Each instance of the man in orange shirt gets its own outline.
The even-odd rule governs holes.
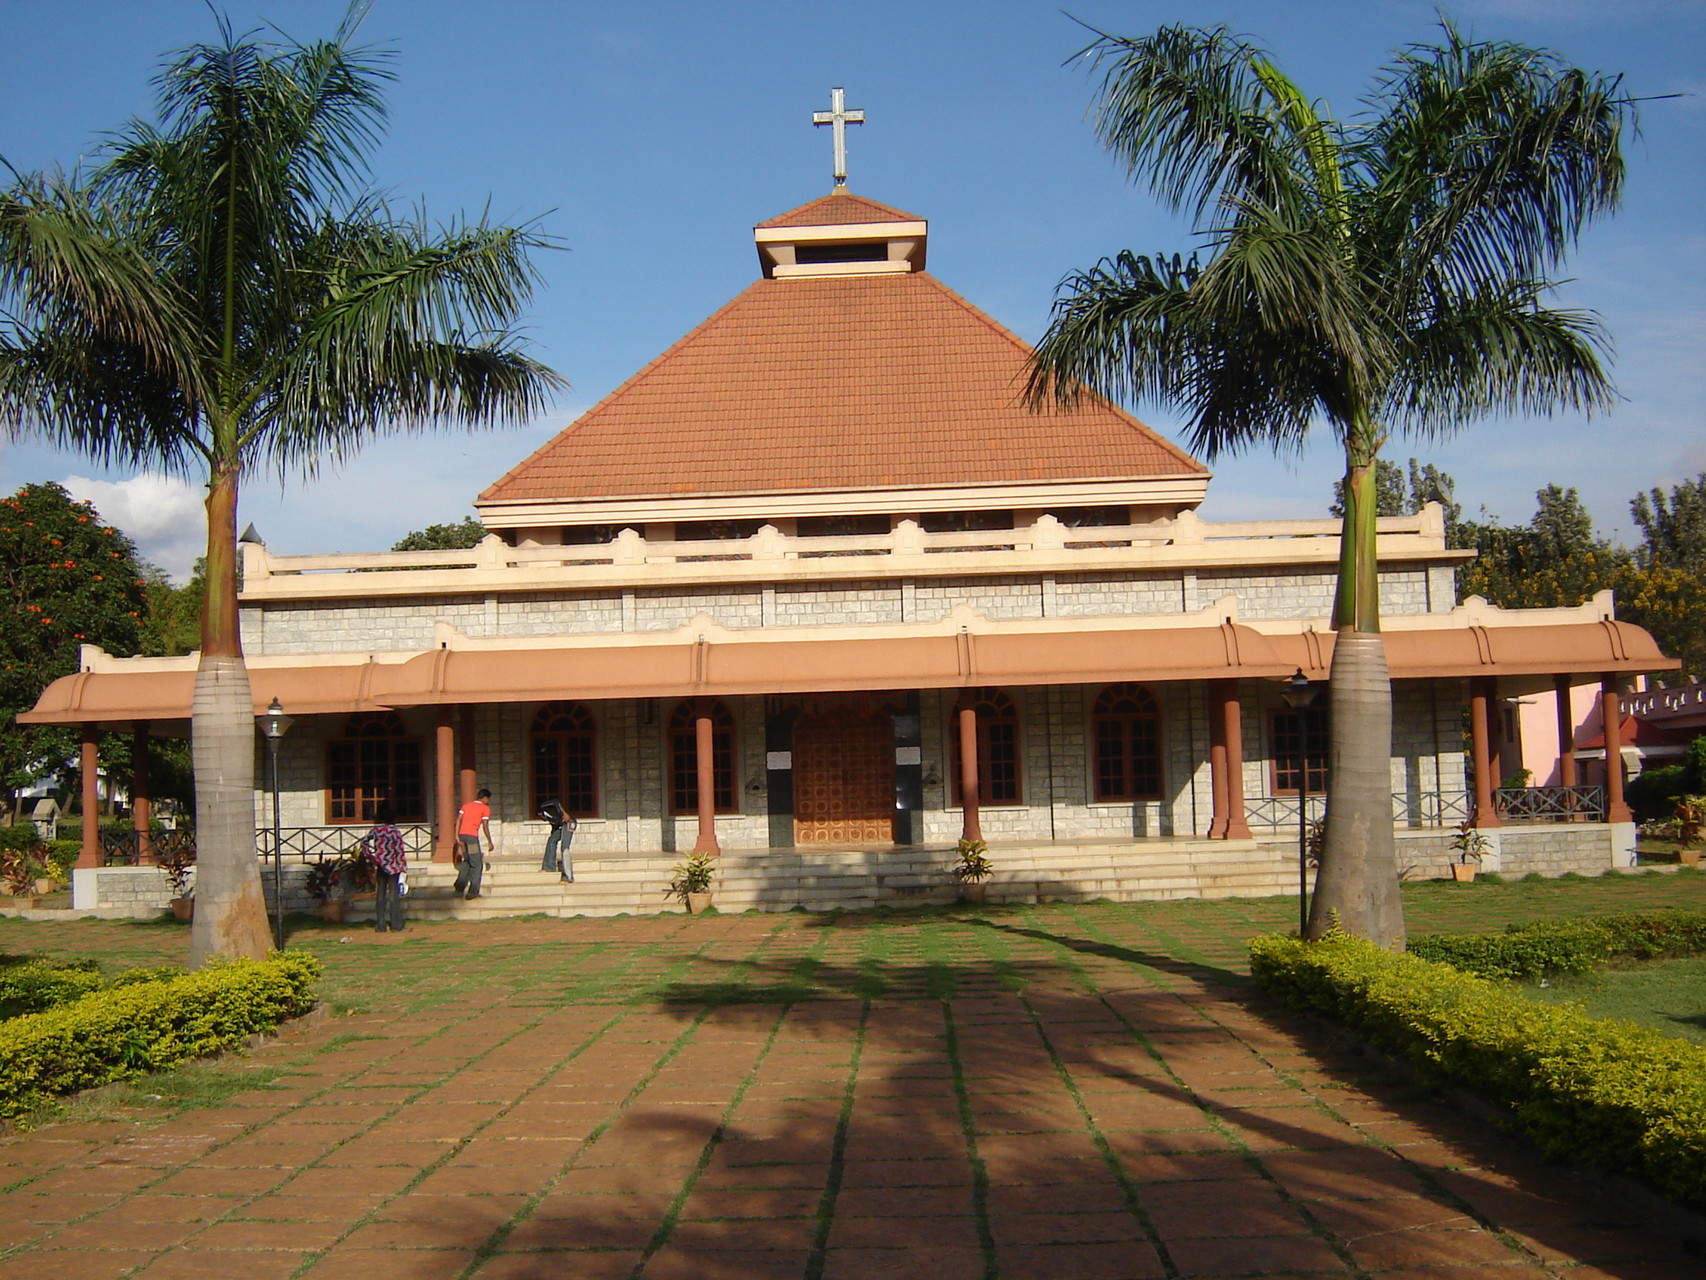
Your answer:
[[[487,853],[494,849],[489,824],[491,791],[483,788],[478,791],[476,799],[463,806],[458,812],[458,833],[462,850],[454,891],[469,899],[480,898],[484,858],[481,849],[481,837],[483,833]]]

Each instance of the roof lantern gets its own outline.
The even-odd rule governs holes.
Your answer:
[[[899,274],[922,271],[926,264],[927,221],[910,214],[851,193],[839,186],[832,193],[756,225],[753,232],[764,278],[782,279]]]

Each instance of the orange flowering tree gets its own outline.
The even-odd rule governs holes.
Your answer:
[[[32,706],[48,682],[77,670],[79,645],[90,643],[122,656],[137,652],[146,605],[144,574],[133,543],[122,532],[102,522],[92,504],[76,501],[57,483],[29,484],[0,501],[0,786],[10,792],[62,767],[76,755],[75,734],[66,728],[16,725],[15,714]]]

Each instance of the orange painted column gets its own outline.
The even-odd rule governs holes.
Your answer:
[[[695,727],[697,814],[698,830],[693,852],[698,853],[721,854],[715,827],[715,789],[714,724],[704,707],[696,709]]]
[[[457,813],[455,732],[450,706],[439,706],[435,727],[435,788],[437,835],[432,860],[439,863],[451,863],[457,845],[456,820]]]
[[[82,836],[79,856],[75,865],[80,868],[100,867],[98,788],[98,725],[86,722],[82,727],[80,762]]]
[[[983,840],[980,821],[980,799],[976,711],[969,706],[958,711],[958,724],[960,747],[962,818],[962,839],[969,841]]]
[[[1633,823],[1633,816],[1625,801],[1621,733],[1621,701],[1616,677],[1606,673],[1601,679],[1601,701],[1606,757],[1606,822],[1613,823]]]
[[[1244,799],[1240,684],[1236,679],[1223,681],[1222,728],[1226,758],[1226,827],[1224,833],[1225,839],[1251,839],[1252,834],[1247,822]],[[1300,814],[1303,810],[1303,798],[1300,794]]]
[[[1479,828],[1495,828],[1501,826],[1494,800],[1491,763],[1489,713],[1494,690],[1492,679],[1474,676],[1471,680],[1470,717],[1471,727],[1471,758],[1473,777],[1473,824]]]
[[[1209,742],[1209,757],[1211,780],[1211,822],[1207,834],[1210,839],[1225,838],[1227,825],[1227,766],[1221,682],[1213,681],[1207,685],[1210,703],[1208,714]]]
[[[1569,676],[1560,675],[1555,677],[1555,708],[1558,746],[1559,782],[1561,786],[1572,787],[1578,785],[1577,762],[1574,755],[1574,728],[1571,701],[1571,685]]]
[[[150,729],[148,721],[139,721],[134,725],[132,750],[133,762],[132,796],[133,824],[136,835],[139,864],[151,864],[155,860],[151,837],[151,825],[152,807],[150,789]]]

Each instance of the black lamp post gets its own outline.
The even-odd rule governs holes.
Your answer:
[[[264,714],[258,718],[260,729],[268,746],[273,815],[273,871],[275,904],[274,915],[275,946],[281,950],[284,946],[280,791],[278,769],[278,745],[294,721],[285,713],[276,695]]]
[[[1298,864],[1300,907],[1299,937],[1307,931],[1308,911],[1307,862],[1308,858],[1307,777],[1307,740],[1304,713],[1315,701],[1322,687],[1310,681],[1299,668],[1281,687],[1286,702],[1296,714],[1296,771],[1299,805]]]

